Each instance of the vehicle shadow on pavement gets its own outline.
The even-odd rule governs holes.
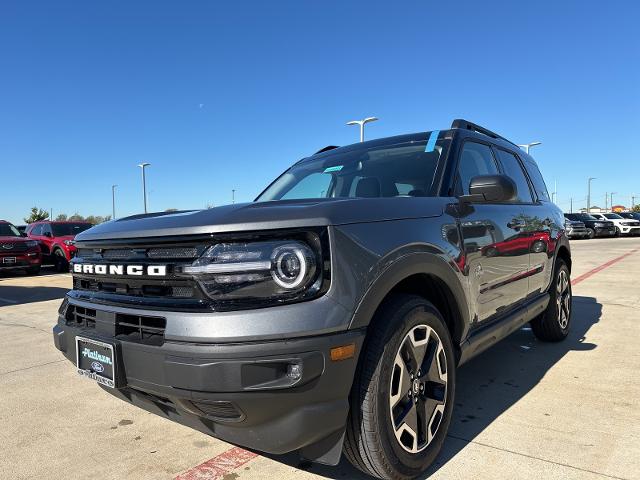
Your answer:
[[[0,309],[4,306],[11,306],[45,301],[58,299],[62,299],[69,290],[68,288],[58,287],[32,286],[4,286],[0,284]]]
[[[454,457],[497,418],[534,388],[550,369],[568,352],[593,350],[598,346],[585,341],[585,336],[591,326],[599,322],[603,307],[595,298],[575,296],[573,300],[573,314],[570,334],[564,342],[554,343],[540,342],[535,338],[528,325],[497,344],[459,369],[456,384],[456,403],[447,439],[437,460],[422,478],[427,478]],[[291,455],[274,459],[327,478],[367,480],[371,479],[351,466],[344,456],[337,468],[314,464],[301,463]]]

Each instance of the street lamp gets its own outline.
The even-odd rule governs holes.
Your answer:
[[[588,185],[587,204],[587,208],[586,212],[587,214],[590,213],[591,193],[591,181],[597,178],[595,177],[589,177],[588,180]]]
[[[524,149],[527,154],[529,154],[529,151],[531,147],[536,146],[541,144],[542,143],[538,141],[534,141],[536,142],[533,142],[525,144],[520,144],[518,145],[519,147]]]
[[[145,167],[152,165],[149,163],[142,163],[137,165],[140,167],[142,171],[143,196],[144,208],[144,212],[146,215],[147,211],[147,203],[146,186]]]
[[[376,117],[367,117],[366,119],[360,120],[349,121],[346,125],[359,125],[360,127],[360,142],[364,142],[364,125],[371,122],[376,121],[379,119]]]
[[[237,190],[233,189],[232,190],[232,204],[235,204],[235,191]]]
[[[613,211],[613,195],[619,192],[611,192],[610,195],[610,207],[612,213]]]
[[[116,185],[112,185],[112,220],[115,220],[115,188],[118,186]]]

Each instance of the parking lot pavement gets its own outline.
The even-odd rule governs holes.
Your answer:
[[[457,406],[443,451],[430,473],[433,479],[557,478],[578,479],[604,478],[639,479],[640,437],[640,357],[637,346],[640,299],[640,238],[619,238],[572,242],[574,310],[570,338],[559,344],[538,343],[525,327],[460,369],[457,384]],[[274,458],[255,455],[115,400],[91,382],[77,376],[73,368],[52,345],[51,330],[61,298],[71,282],[68,274],[31,277],[4,274],[0,282],[0,479],[44,478],[211,479],[365,479],[345,462],[335,468],[302,464],[293,456]]]

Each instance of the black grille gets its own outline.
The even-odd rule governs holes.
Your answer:
[[[194,298],[195,292],[194,287],[187,285],[167,285],[163,282],[146,284],[142,283],[138,284],[122,281],[118,282],[111,279],[104,281],[99,281],[95,279],[76,277],[73,281],[74,288],[75,290],[142,297]]]
[[[15,242],[17,243],[8,242],[4,243],[0,242],[0,252],[4,253],[21,252],[28,250],[29,247],[27,247],[26,242]]]
[[[131,249],[110,249],[102,251],[102,257],[106,259],[115,260],[127,259],[132,257],[135,255],[135,251]]]
[[[161,345],[164,340],[164,334],[166,326],[166,319],[162,317],[157,317],[123,314],[116,314],[116,337],[122,337],[128,341],[157,345]]]
[[[194,401],[193,405],[204,414],[210,417],[227,420],[238,420],[242,418],[242,414],[231,402],[225,401]]]
[[[95,328],[96,310],[78,306],[74,305],[69,305],[66,312],[65,318],[68,325],[81,326],[89,328]]]
[[[82,248],[78,249],[77,256],[84,259],[101,259],[118,261],[123,260],[146,258],[153,259],[165,259],[186,260],[198,258],[204,250],[206,246],[167,247],[157,247],[136,249],[132,248],[112,248],[100,249]]]
[[[194,247],[178,247],[156,248],[152,248],[147,251],[147,257],[155,259],[186,259],[195,258],[199,256],[199,252],[197,247],[193,246]]]

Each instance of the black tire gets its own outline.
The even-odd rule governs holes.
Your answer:
[[[59,249],[53,250],[53,256],[55,268],[57,272],[64,272],[68,271],[69,265],[66,257],[63,251]]]
[[[435,460],[444,442],[451,418],[455,394],[455,356],[449,332],[441,315],[434,306],[423,298],[415,295],[395,294],[384,301],[373,319],[359,363],[350,398],[350,410],[347,426],[344,448],[345,455],[354,466],[366,474],[385,480],[405,480],[414,478],[424,472]],[[409,383],[409,392],[414,392],[415,410],[410,393],[403,393],[409,361],[419,356],[411,356],[401,362],[405,368],[397,377],[399,367],[396,360],[400,347],[406,345],[409,338],[413,343],[420,328],[426,333],[422,366],[430,365],[428,374],[422,373]],[[416,412],[414,446],[422,436],[423,449],[412,454],[402,446],[399,431],[404,429],[393,427],[392,388],[397,391],[396,408],[403,412],[407,409]],[[440,377],[436,382],[430,382],[433,372]],[[420,422],[420,415],[424,419],[428,417],[428,421]],[[408,420],[399,427],[410,425]],[[444,373],[444,384],[439,384]],[[432,438],[424,442],[425,435]]]
[[[550,300],[545,312],[531,322],[532,330],[536,337],[542,341],[555,342],[564,340],[568,334],[571,325],[572,307],[572,296],[570,276],[569,270],[566,264],[562,259],[557,259],[553,279],[550,288]],[[566,291],[564,285],[560,288],[561,278],[566,278]]]
[[[616,226],[615,228],[615,232],[614,236],[616,237],[620,237],[621,233],[620,229]]]
[[[593,239],[595,236],[595,230],[591,228],[587,228],[588,233],[588,237],[589,239]]]
[[[35,275],[39,274],[41,270],[41,266],[39,265],[37,266],[30,267],[26,269],[25,268],[26,273],[30,275]]]

